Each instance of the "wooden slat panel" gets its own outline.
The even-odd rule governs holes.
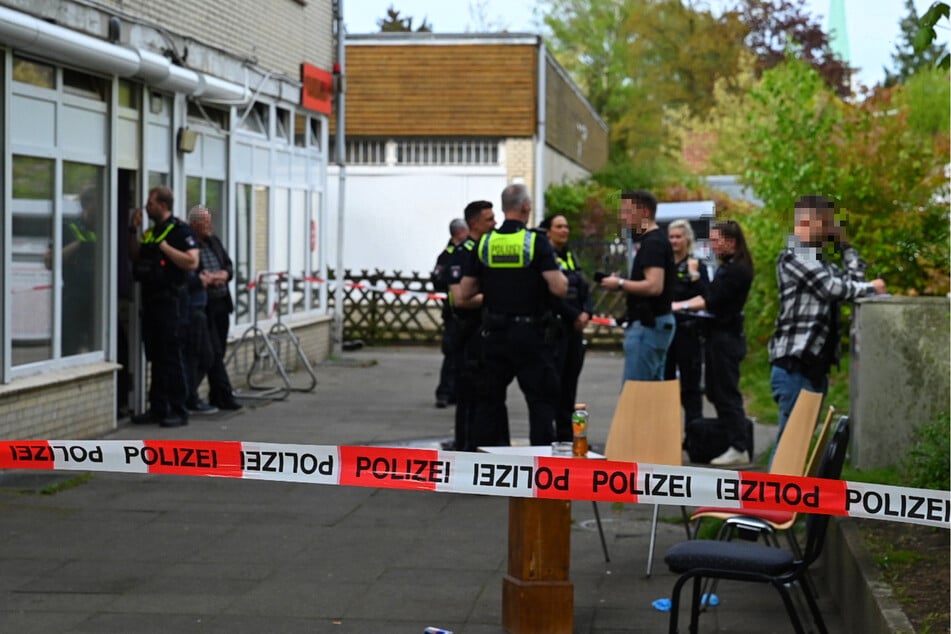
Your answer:
[[[347,134],[354,136],[533,136],[535,129],[535,112],[537,88],[537,49],[532,45],[476,44],[470,45],[448,45],[352,46],[347,48]]]
[[[602,128],[588,109],[562,75],[549,65],[546,75],[546,143],[591,171],[596,171],[606,163],[608,156],[608,133]],[[578,152],[581,137],[577,124],[583,124],[587,131],[587,137],[581,144],[581,153]]]

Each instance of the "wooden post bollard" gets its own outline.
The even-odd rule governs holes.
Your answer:
[[[504,629],[512,634],[571,634],[573,630],[573,584],[569,581],[571,501],[530,498],[509,498],[508,573],[503,579],[502,622]]]

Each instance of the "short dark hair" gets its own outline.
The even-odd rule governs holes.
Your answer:
[[[464,210],[464,217],[467,223],[470,224],[478,219],[484,209],[493,209],[493,205],[491,202],[484,200],[477,200],[469,203]]]
[[[173,209],[173,194],[171,189],[163,185],[153,187],[149,191],[149,198],[154,194],[156,198],[156,202],[164,203],[170,211]]]
[[[652,193],[646,190],[624,190],[621,194],[621,200],[631,200],[647,208],[651,219],[655,219],[657,207],[657,199]]]
[[[819,210],[826,209],[835,209],[835,202],[829,197],[821,195],[803,195],[795,202],[795,209],[815,209]]]

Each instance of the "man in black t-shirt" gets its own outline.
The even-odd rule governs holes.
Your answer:
[[[633,262],[630,278],[626,279],[613,275],[602,278],[601,287],[626,293],[627,307],[624,345],[625,359],[623,380],[658,381],[663,380],[667,354],[676,328],[675,319],[670,309],[676,273],[673,251],[669,241],[656,222],[657,200],[651,193],[643,190],[628,190],[621,193],[620,216],[623,225],[632,230],[640,245]]]

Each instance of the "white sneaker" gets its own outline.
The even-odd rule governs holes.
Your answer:
[[[750,459],[747,451],[740,451],[730,446],[723,454],[711,460],[709,464],[716,466],[726,466],[744,464],[750,464]]]

